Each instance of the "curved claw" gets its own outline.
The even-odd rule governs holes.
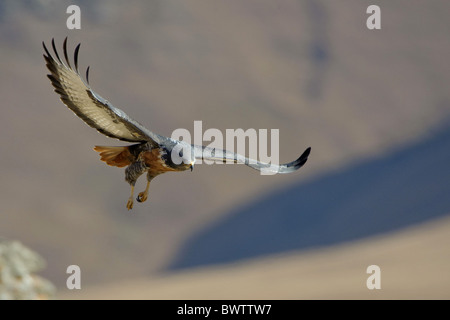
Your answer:
[[[127,204],[126,206],[128,210],[131,210],[133,207],[133,199],[130,197],[128,200]]]
[[[140,192],[136,198],[137,201],[143,203],[141,202],[145,202],[147,200],[148,196],[148,194],[144,191],[145,192]]]

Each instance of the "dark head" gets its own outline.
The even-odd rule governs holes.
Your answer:
[[[172,150],[165,149],[165,154],[163,157],[163,159],[167,165],[174,169],[178,171],[184,171],[190,169],[192,172],[195,162],[195,158],[193,152],[193,150],[190,145],[182,141],[180,141],[173,146]]]

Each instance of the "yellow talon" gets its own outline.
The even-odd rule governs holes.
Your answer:
[[[131,198],[129,198],[126,206],[128,210],[131,210],[133,207],[133,199]]]
[[[133,207],[133,198],[134,190],[134,186],[131,186],[131,194],[127,202],[127,205],[126,206],[128,210],[131,210]]]
[[[148,180],[147,184],[146,189],[142,192],[139,193],[137,198],[135,199],[139,202],[145,202],[148,198],[148,194],[150,182]]]

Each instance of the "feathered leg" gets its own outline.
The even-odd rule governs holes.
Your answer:
[[[131,186],[131,193],[126,206],[129,211],[133,208],[134,194],[134,190],[135,184],[137,180],[144,172],[148,170],[148,168],[143,161],[138,160],[130,165],[129,165],[125,171],[125,179]]]
[[[152,174],[149,172],[147,172],[147,183],[146,187],[144,191],[139,193],[136,199],[139,202],[145,202],[148,198],[148,194],[150,183],[155,176],[156,178],[156,175]]]

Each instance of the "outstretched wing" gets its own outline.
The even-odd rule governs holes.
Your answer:
[[[279,165],[275,164],[264,163],[253,159],[251,159],[239,154],[225,150],[196,145],[192,145],[194,152],[194,157],[197,159],[218,161],[240,163],[244,164],[252,168],[267,174],[288,173],[296,171],[305,164],[311,151],[309,146],[298,159],[289,163]]]
[[[88,78],[89,72],[89,66],[86,71],[86,81],[83,80],[78,71],[78,56],[80,44],[76,47],[74,55],[74,62],[75,68],[72,68],[69,61],[67,51],[67,38],[65,38],[63,46],[65,62],[62,61],[56,49],[54,39],[51,40],[55,58],[50,54],[44,42],[43,45],[45,52],[44,57],[47,67],[51,73],[47,76],[51,81],[56,93],[60,95],[62,102],[87,124],[107,136],[121,140],[131,142],[149,142],[155,145],[160,144],[166,138],[148,130],[143,126],[129,117],[121,110],[115,107],[109,102],[93,91],[90,86]]]

